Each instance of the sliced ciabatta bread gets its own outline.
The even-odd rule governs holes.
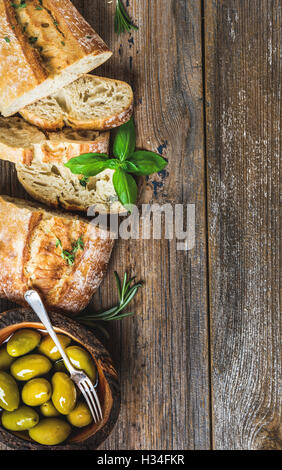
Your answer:
[[[84,219],[66,214],[49,211],[33,203],[18,199],[0,196],[0,297],[25,305],[24,294],[27,290],[33,288],[38,290],[49,308],[66,311],[70,313],[77,313],[86,307],[101,281],[106,270],[113,246],[113,241],[110,233],[96,226]]]
[[[16,163],[22,162],[27,164],[31,163],[33,157],[34,149],[33,144],[39,144],[47,139],[45,134],[35,127],[29,124],[19,117],[14,117],[6,118],[0,117],[0,159],[7,160]]]
[[[36,159],[40,158],[44,162],[53,162],[66,163],[69,159],[88,152],[107,153],[109,148],[109,133],[101,133],[94,131],[89,131],[85,130],[77,131],[67,128],[57,133],[51,132],[42,132],[36,127],[24,121],[21,117],[14,116],[7,118],[0,117],[0,159],[10,161],[14,163],[31,164],[36,154]]]
[[[81,74],[86,73],[96,68],[110,57],[111,53],[103,41],[83,18],[69,0],[27,0],[23,1],[0,0],[0,111],[5,117],[14,114],[24,107],[57,91],[77,79]]]
[[[81,176],[72,174],[71,171],[62,164],[55,162],[43,162],[40,154],[36,153],[32,165],[17,164],[16,167],[18,179],[27,192],[35,199],[52,207],[56,208],[61,207],[67,210],[87,212],[91,208],[92,216],[95,212],[106,213],[125,213],[126,211],[119,201],[114,188],[112,179],[113,175],[113,170],[106,170],[96,176],[85,179]]]
[[[133,92],[131,87],[126,83],[121,81],[85,74],[75,81],[60,90],[54,95],[38,101],[26,107],[20,111],[23,117],[31,123],[45,130],[53,130],[62,129],[65,125],[78,129],[107,130],[121,125],[129,120],[132,114],[133,108]]]
[[[113,171],[107,170],[86,180],[80,175],[75,175],[63,165],[70,159],[84,153],[109,153],[109,132],[101,133],[94,131],[66,128],[59,132],[42,132],[19,117],[11,117],[9,118],[0,118],[0,159],[7,160],[15,163],[19,180],[26,190],[34,199],[56,208],[61,207],[68,210],[88,212],[89,207],[100,212],[107,212],[121,213],[126,212],[118,200],[112,181]]]

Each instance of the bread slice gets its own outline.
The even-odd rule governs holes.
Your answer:
[[[77,79],[82,74],[91,71],[107,60],[112,54],[102,40],[80,14],[69,0],[27,0],[23,1],[0,0],[0,111],[5,117],[14,114],[26,106],[34,102],[50,95]]]
[[[19,199],[0,196],[0,296],[25,306],[24,293],[31,288],[38,290],[49,308],[74,313],[79,312],[85,308],[99,285],[107,268],[113,246],[113,240],[109,232],[98,227],[84,219],[66,214],[49,211],[35,204]],[[62,257],[63,249],[65,253]]]
[[[119,201],[112,182],[113,170],[106,170],[94,177],[90,177],[86,182],[81,176],[72,174],[70,170],[63,165],[55,162],[42,162],[41,156],[36,153],[36,157],[33,161],[32,165],[17,164],[16,167],[18,179],[30,196],[39,201],[55,208],[63,208],[70,211],[76,211],[89,212],[89,215],[94,215],[95,212],[104,213],[116,213],[123,214],[127,212]]]
[[[57,133],[51,132],[42,132],[36,127],[24,121],[21,117],[14,116],[7,118],[0,117],[0,159],[22,164],[31,165],[36,155],[36,159],[41,158],[43,162],[54,162],[65,163],[71,158],[79,155],[83,153],[93,152],[102,153],[108,153],[109,147],[109,133],[101,133],[94,131],[89,131],[85,130],[77,131],[67,128],[62,131]]]
[[[133,92],[131,87],[126,83],[121,81],[85,74],[69,85],[63,88],[56,94],[42,99],[26,107],[20,111],[21,115],[29,122],[45,130],[53,130],[62,129],[65,125],[78,129],[107,130],[121,125],[129,120],[132,114],[133,108]]]
[[[88,181],[83,180],[81,175],[75,175],[64,165],[68,160],[81,154],[91,152],[109,154],[109,132],[102,133],[86,130],[76,130],[68,128],[56,133],[52,132],[43,133],[34,126],[27,123],[20,117],[11,117],[9,118],[0,118],[0,159],[7,160],[15,163],[19,180],[28,193],[35,199],[52,207],[57,208],[61,207],[68,210],[87,212],[90,207],[95,211],[103,213],[125,213],[124,209],[118,200],[112,181],[113,171],[108,169],[94,177],[89,178]]]

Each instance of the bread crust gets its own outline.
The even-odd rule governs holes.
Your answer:
[[[57,119],[53,121],[48,120],[41,117],[29,111],[28,107],[21,110],[20,111],[21,116],[28,122],[31,124],[48,131],[56,131],[61,130],[65,126],[65,122],[63,118],[63,115]]]
[[[91,130],[91,129],[99,131],[104,131],[116,128],[129,121],[132,115],[133,111],[133,97],[129,108],[125,110],[117,115],[113,115],[106,119],[94,119],[91,121],[84,121],[78,120],[69,116],[65,121],[65,124],[75,129],[86,130]]]
[[[61,213],[50,212],[33,203],[28,203],[19,199],[2,196],[0,200],[0,296],[25,306],[24,295],[25,291],[31,288],[37,289],[42,296],[48,308],[75,314],[84,309],[90,301],[92,296],[98,287],[106,270],[113,246],[113,241],[109,233],[91,224],[85,219],[78,217],[70,217]],[[71,251],[74,243],[80,236],[83,241],[83,249],[79,249],[75,256],[74,263],[71,267],[61,255],[62,248],[57,245],[57,239],[61,240],[63,249]]]
[[[82,73],[88,72],[108,59],[112,54],[99,36],[83,18],[69,0],[42,0],[42,11],[35,8],[39,3],[35,0],[27,0],[26,10],[13,8],[11,0],[0,0],[0,77],[0,110],[5,117],[15,113],[25,106],[50,94],[52,88],[52,93],[75,80]],[[36,17],[48,11],[59,25],[56,46],[56,54],[46,57],[44,49],[41,44],[43,33],[36,37],[36,45],[31,44],[28,35],[30,26],[26,26],[27,32],[23,31],[23,25],[19,23],[20,15],[26,14],[27,10],[40,33],[44,29],[36,24]],[[91,57],[95,57],[95,67],[92,62],[83,63],[83,71],[77,68],[82,61]],[[62,77],[62,84],[54,79]],[[49,42],[53,42],[50,37]]]
[[[98,55],[104,52],[110,52],[107,46],[101,38],[81,15],[72,3],[68,0],[44,0],[43,4],[52,12],[53,12],[55,17],[60,23],[64,24],[64,32],[71,35],[74,39],[78,47],[82,50],[84,54],[89,55],[89,54]]]
[[[15,9],[11,5],[10,0],[0,0],[0,33],[1,39],[0,44],[0,97],[1,95],[0,108],[1,113],[19,94],[28,92],[48,78],[48,73],[41,64],[39,54],[36,49],[32,48],[22,30],[16,19]],[[1,38],[5,37],[5,41]]]

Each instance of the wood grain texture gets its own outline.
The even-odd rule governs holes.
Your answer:
[[[119,37],[114,32],[114,3],[98,0],[73,1],[80,11],[114,52],[113,58],[94,72],[130,82],[135,92],[135,119],[138,131],[137,144],[139,148],[162,151],[169,160],[168,171],[161,176],[155,175],[145,184],[142,201],[160,202],[195,203],[197,215],[196,226],[196,247],[190,252],[177,252],[176,241],[117,241],[108,274],[99,293],[94,296],[95,309],[113,304],[117,299],[113,286],[113,269],[122,274],[125,270],[146,281],[144,289],[131,307],[138,312],[137,316],[111,326],[112,340],[109,345],[119,371],[122,388],[122,405],[121,414],[115,430],[102,448],[107,449],[210,449],[209,356],[208,341],[205,190],[205,176],[201,26],[201,1],[169,0],[130,0],[128,10],[140,28],[133,35],[125,34]],[[1,162],[0,192],[21,196],[25,194],[17,182],[12,165]],[[3,302],[0,310],[6,310],[10,304]]]
[[[281,3],[277,0],[236,0],[210,1],[205,1],[205,52],[207,127],[207,145],[210,289],[212,370],[213,437],[215,449],[282,449],[281,408],[281,389],[279,394],[279,381],[281,377],[281,320],[279,306],[279,178],[281,99],[280,93],[281,77],[279,38],[281,31]]]

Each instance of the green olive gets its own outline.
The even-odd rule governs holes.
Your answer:
[[[25,406],[20,406],[17,410],[10,412],[5,410],[2,414],[2,423],[3,427],[11,431],[23,431],[28,430],[32,428],[38,424],[39,420],[39,416],[36,411],[29,407]]]
[[[80,401],[77,405],[71,412],[67,417],[67,418],[71,425],[79,428],[87,426],[91,423],[93,419],[90,411],[86,403]]]
[[[46,417],[55,417],[60,415],[60,414],[56,409],[53,404],[51,400],[48,401],[40,406],[40,410],[42,415]]]
[[[4,371],[0,371],[0,407],[7,411],[13,411],[17,409],[19,405],[20,397],[18,387],[13,377]]]
[[[72,380],[66,374],[61,372],[56,372],[52,378],[52,384],[53,388],[52,401],[55,407],[60,413],[64,415],[68,415],[74,408],[76,403],[77,394],[75,386]]]
[[[48,358],[44,356],[37,354],[32,354],[25,356],[15,360],[11,366],[11,373],[13,377],[20,381],[27,381],[33,378],[43,375],[47,374],[51,369],[52,365]]]
[[[42,340],[39,346],[39,351],[50,359],[54,361],[55,361],[61,358],[61,355],[57,347],[53,341],[50,336],[45,336]],[[68,336],[59,334],[57,335],[61,344],[64,350],[71,343],[71,339]]]
[[[52,393],[52,389],[50,383],[44,378],[36,378],[31,380],[25,384],[22,390],[22,400],[26,405],[33,406],[39,406],[48,401],[51,397]]]
[[[61,419],[55,418],[45,418],[39,422],[39,424],[30,430],[29,433],[30,438],[42,445],[47,445],[51,446],[60,444],[67,439],[71,432],[71,426],[66,422]]]
[[[93,359],[89,353],[84,349],[78,346],[71,346],[66,349],[66,352],[70,360],[74,367],[78,369],[83,370],[94,383],[96,379],[96,367]]]
[[[0,348],[0,370],[5,370],[9,369],[12,363],[15,359],[8,354],[6,349],[6,345],[5,345]]]
[[[34,330],[28,329],[21,329],[23,330],[16,331],[13,335],[9,340],[7,344],[7,351],[10,356],[15,357],[19,357],[29,353],[37,347],[40,342],[41,338],[40,333]]]
[[[64,363],[63,359],[58,359],[60,360],[57,360],[54,364],[53,368],[55,372],[63,372],[68,373],[68,371]]]

